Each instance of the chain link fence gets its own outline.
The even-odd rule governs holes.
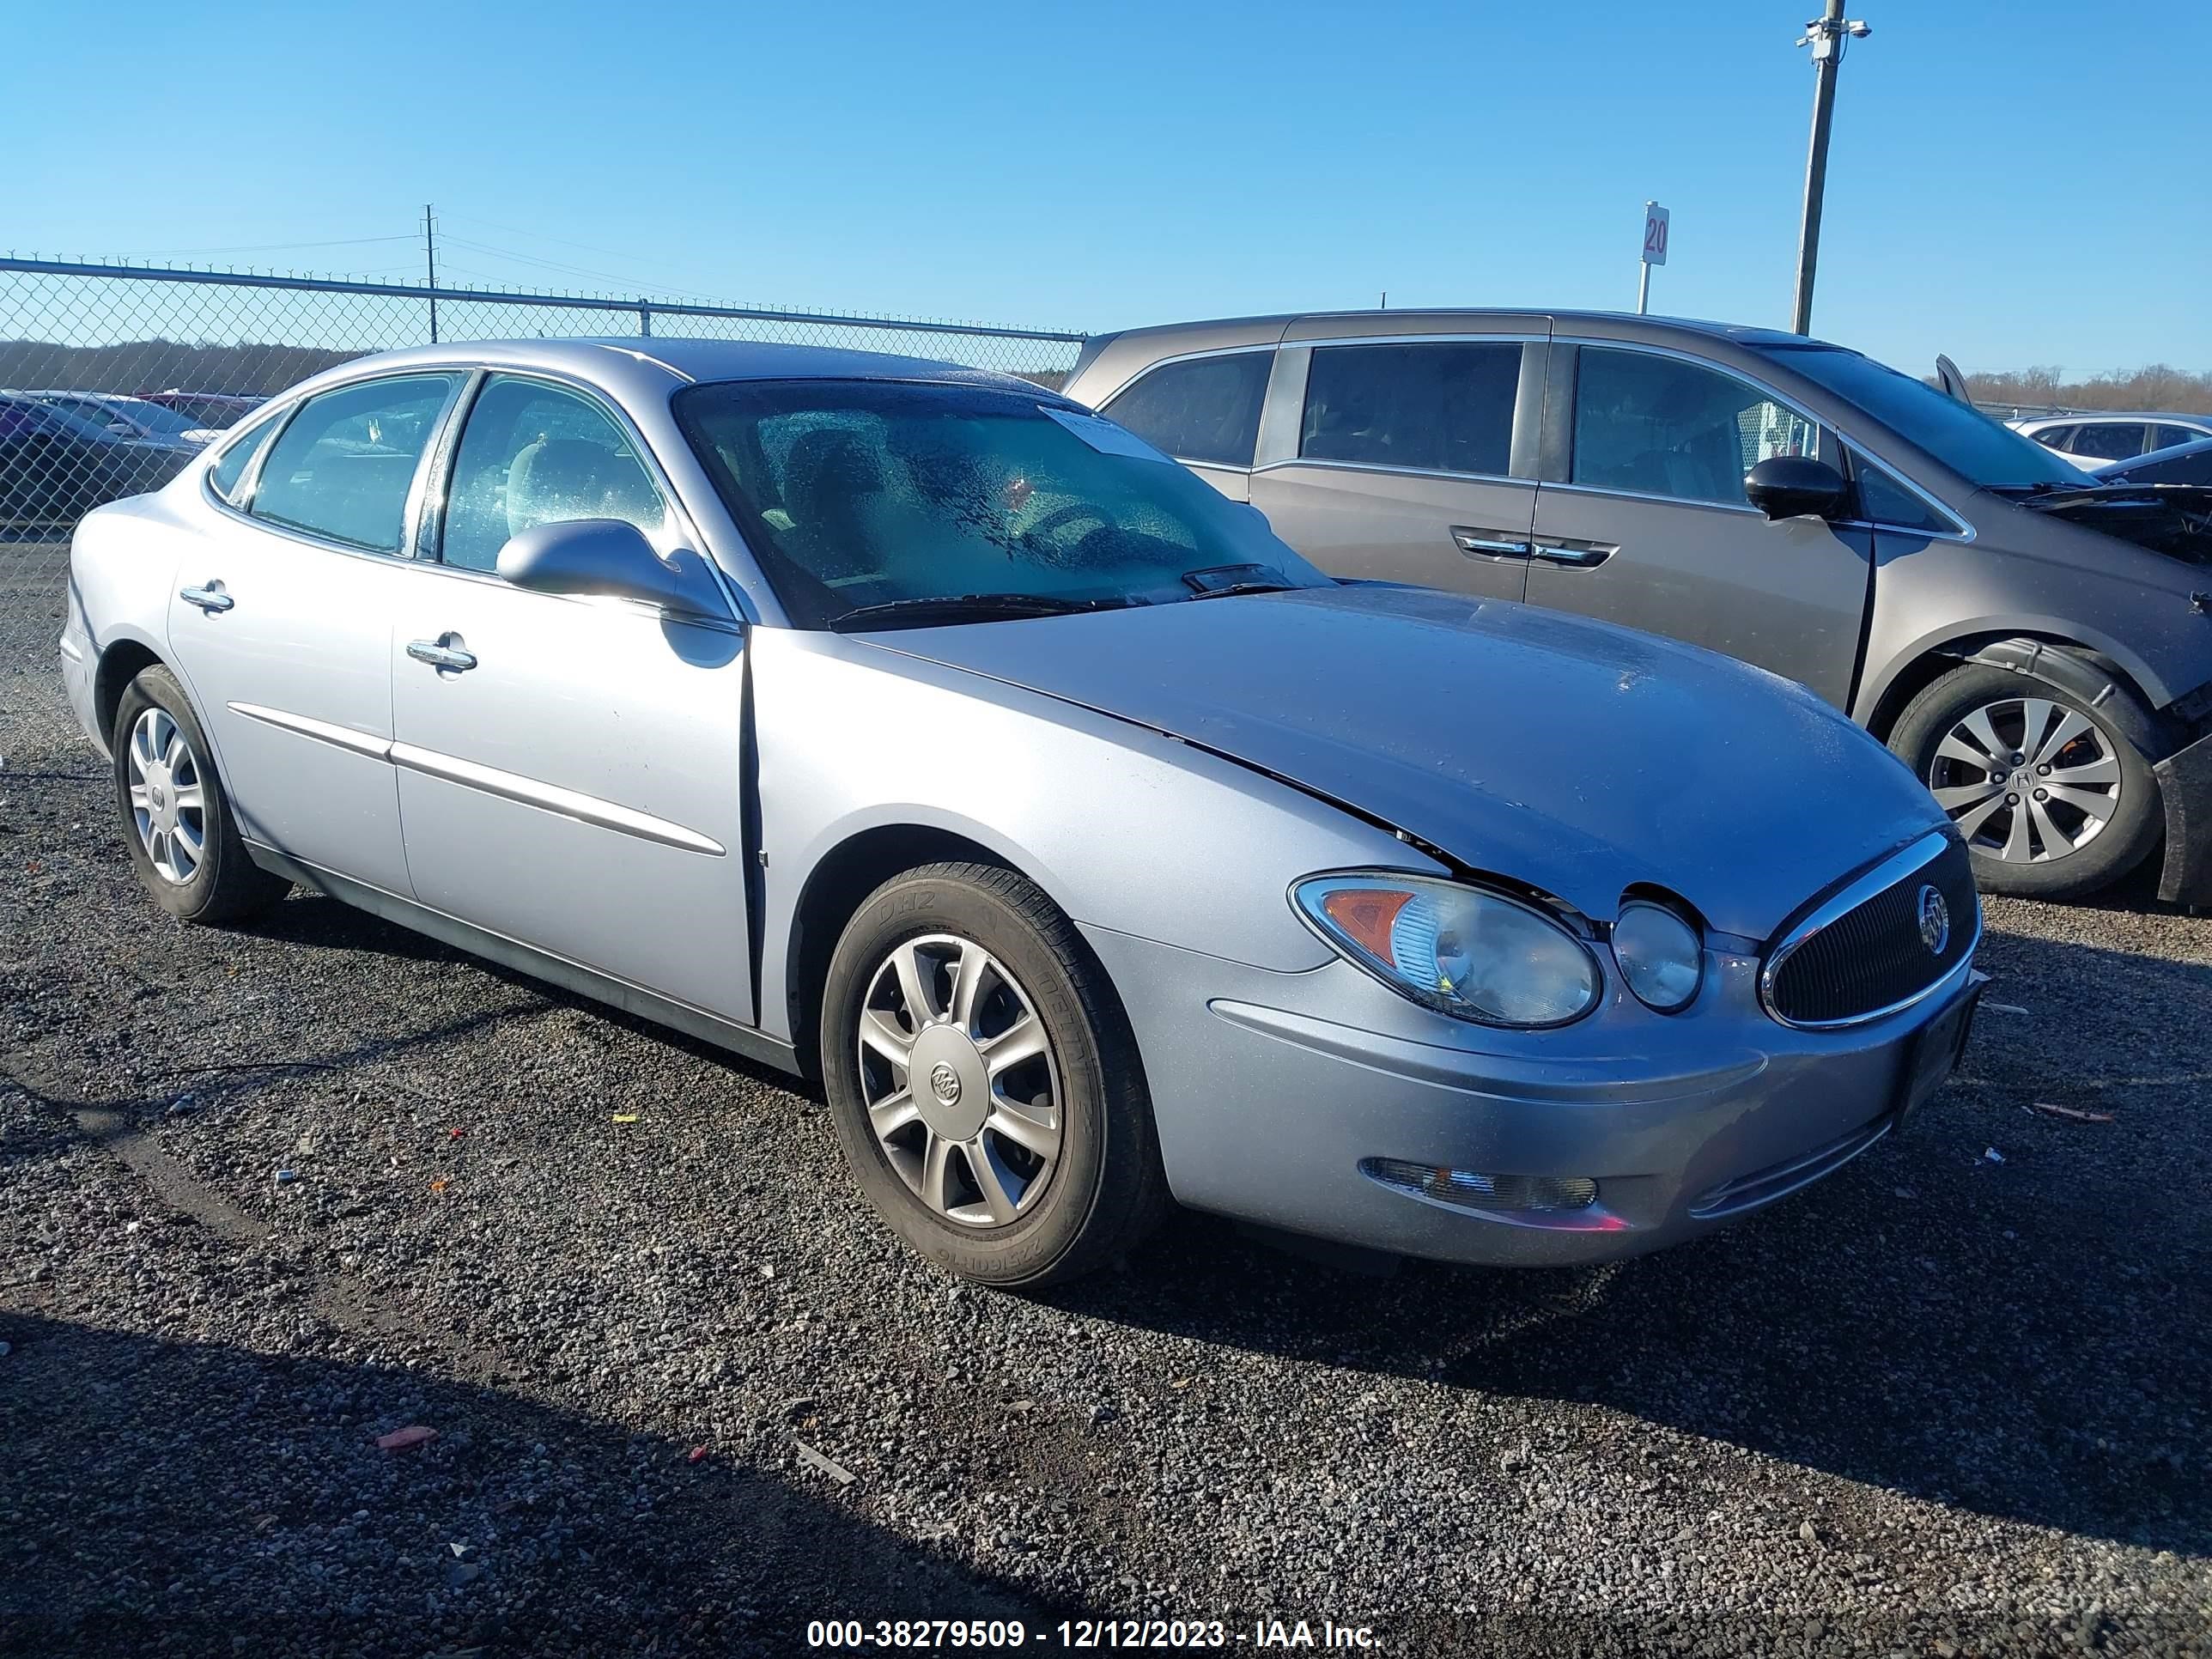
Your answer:
[[[56,657],[65,601],[69,540],[77,518],[103,501],[161,486],[255,404],[311,374],[367,353],[436,341],[605,337],[723,338],[841,346],[925,357],[1007,372],[1057,388],[1072,368],[1083,337],[1077,333],[678,302],[337,281],[240,272],[158,270],[9,258],[0,260],[0,767],[80,764]]]

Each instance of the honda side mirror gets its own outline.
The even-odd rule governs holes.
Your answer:
[[[1844,509],[1849,487],[1840,472],[1826,462],[1810,457],[1780,455],[1764,459],[1753,466],[1745,479],[1746,497],[1771,520],[1810,515],[1830,520]]]

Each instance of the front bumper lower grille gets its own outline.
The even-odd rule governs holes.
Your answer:
[[[1981,918],[1968,853],[1956,836],[1939,830],[1922,838],[1815,904],[1785,929],[1768,956],[1761,980],[1762,997],[1773,1017],[1792,1026],[1821,1028],[1856,1024],[1897,1011],[1929,993],[1970,957],[1981,934]]]

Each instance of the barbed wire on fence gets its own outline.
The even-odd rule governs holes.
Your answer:
[[[56,657],[65,601],[68,543],[78,517],[100,502],[161,485],[253,405],[310,374],[370,352],[434,342],[611,337],[719,338],[852,347],[1001,370],[1056,389],[1067,377],[1085,336],[1073,331],[607,295],[568,294],[9,257],[0,258],[0,763],[15,769],[63,753],[74,739]]]

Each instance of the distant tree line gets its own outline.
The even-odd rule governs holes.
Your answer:
[[[2192,373],[2160,363],[2125,374],[2112,372],[2069,382],[2057,366],[2035,367],[2002,373],[1969,374],[1966,378],[1971,395],[1977,403],[2212,414],[2212,372]]]
[[[267,396],[313,374],[364,354],[356,351],[262,343],[211,345],[156,339],[83,347],[36,341],[0,341],[0,386],[126,392],[171,390]]]

